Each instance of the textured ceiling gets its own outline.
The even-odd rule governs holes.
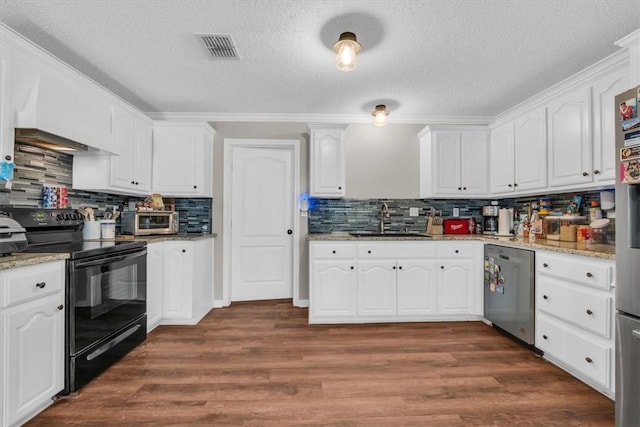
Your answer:
[[[425,124],[435,117],[492,117],[620,49],[613,43],[640,27],[640,0],[571,0],[317,1],[111,0],[0,0],[0,20],[145,112],[201,113],[212,118],[235,114],[239,117],[294,118],[309,120],[329,116],[369,119],[375,104],[384,103],[391,109],[390,120]],[[363,48],[356,71],[347,73],[336,70],[331,46],[343,31],[355,32]],[[230,34],[235,42],[241,60],[214,60],[205,52],[196,34]]]

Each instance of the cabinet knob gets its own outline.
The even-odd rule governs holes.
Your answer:
[[[459,250],[456,249],[455,252],[457,255],[459,252]]]
[[[514,187],[517,187],[519,185],[516,183],[514,183]]]
[[[440,268],[443,269],[445,268],[442,264]]]
[[[183,251],[181,252],[186,253],[186,250],[184,249],[181,250]]]
[[[134,182],[132,179],[131,184],[135,184],[135,180]]]
[[[591,363],[593,362],[591,358],[590,357],[586,357],[585,360],[587,363]]]
[[[463,190],[467,190],[467,187],[463,187]]]
[[[62,305],[60,305],[56,308],[59,310],[63,310],[64,306],[65,305],[60,304]]]
[[[288,229],[287,232],[288,235],[291,235],[293,233],[292,229]]]
[[[46,282],[38,282],[40,283],[36,283],[36,287],[41,289],[45,288],[46,284]]]
[[[396,266],[394,266],[391,268],[395,270],[396,268]]]
[[[545,340],[549,339],[548,338],[548,336],[546,335],[542,335],[542,338]]]
[[[12,160],[12,156],[10,155],[6,155],[5,158],[6,161],[10,161]]]
[[[590,272],[587,272],[586,275],[588,278],[592,278],[593,276],[594,275]]]
[[[342,190],[342,187],[340,186],[339,185],[338,190]]]
[[[596,175],[600,174],[600,171],[596,169],[596,170],[593,171],[594,175]]]
[[[336,251],[334,250],[331,252],[334,254],[336,254]]]
[[[582,175],[583,176],[585,177],[589,175],[589,173],[587,172],[583,172]]]
[[[458,190],[461,190],[463,188],[459,187],[458,186]]]
[[[353,270],[354,268],[354,266],[350,266],[350,269]]]
[[[546,295],[543,295],[543,299],[547,300],[550,298]]]
[[[196,189],[197,189],[197,185],[194,185],[193,188]]]
[[[400,266],[397,268],[401,270],[401,269],[404,267]]]
[[[367,253],[370,254],[373,252],[370,250],[368,250]]]
[[[546,268],[548,268],[549,265],[547,263],[543,263],[543,267]]]
[[[587,308],[586,313],[587,315],[591,315],[593,314],[592,310],[588,309]]]
[[[512,184],[508,184],[508,187],[512,187],[513,185]]]
[[[139,181],[138,183],[136,180],[135,185],[139,185]]]

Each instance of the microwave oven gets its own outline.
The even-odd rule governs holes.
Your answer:
[[[156,235],[177,234],[179,229],[179,219],[178,212],[172,211],[124,211],[121,216],[121,233],[124,234],[139,236]]]

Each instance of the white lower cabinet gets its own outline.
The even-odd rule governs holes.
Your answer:
[[[613,399],[615,390],[614,341],[615,308],[613,283],[615,262],[578,256],[536,251],[536,331],[535,346],[544,352],[544,357]]]
[[[148,295],[147,304],[148,330],[155,328],[158,324],[165,325],[185,324],[190,325],[197,324],[213,307],[213,239],[156,242],[148,245],[147,270],[147,283]]]
[[[64,388],[64,299],[65,265],[64,260],[0,271],[0,358],[1,374],[0,425],[5,426],[21,425],[36,415],[52,403],[52,398]]]
[[[310,302],[309,323],[320,323],[443,320],[479,320],[482,313],[482,293],[481,279],[482,242],[457,242],[453,245],[442,243],[409,241],[397,242],[369,241],[333,241],[329,242],[310,242]],[[437,253],[437,246],[443,244],[447,247],[443,251],[443,263],[450,267],[447,274],[437,273],[440,262]],[[458,256],[450,256],[449,251]]]

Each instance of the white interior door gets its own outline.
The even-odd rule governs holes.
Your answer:
[[[232,148],[231,197],[231,301],[292,298],[293,265],[294,167],[293,150],[288,147],[243,147],[237,146]]]

